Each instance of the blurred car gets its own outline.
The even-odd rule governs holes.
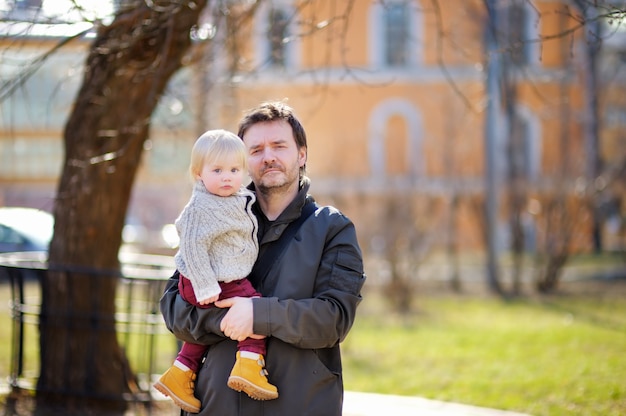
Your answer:
[[[54,222],[53,216],[49,213],[38,209],[22,207],[0,207],[0,252],[48,251],[49,244],[53,234]]]
[[[38,251],[47,252],[53,235],[54,223],[54,217],[46,211],[24,207],[0,207],[0,253],[15,252]],[[138,221],[128,217],[122,233],[122,244],[119,252],[145,252],[145,253],[169,250],[178,246],[178,237],[174,225],[172,224],[163,228],[170,231],[156,236],[157,231],[153,232],[149,230]]]

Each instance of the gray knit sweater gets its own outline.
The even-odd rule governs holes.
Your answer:
[[[202,301],[221,292],[218,282],[229,282],[247,277],[251,270],[258,254],[257,230],[258,226],[256,218],[250,209],[256,198],[251,191],[242,187],[237,193],[229,197],[221,197],[209,193],[201,181],[196,181],[190,200],[175,222],[180,239],[179,251],[175,256],[176,267],[182,275],[190,280],[197,300]]]

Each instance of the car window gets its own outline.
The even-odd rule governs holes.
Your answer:
[[[24,238],[12,229],[1,224],[0,225],[0,243],[5,244],[14,244],[18,245],[24,243]]]

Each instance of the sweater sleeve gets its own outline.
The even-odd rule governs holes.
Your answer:
[[[176,265],[180,272],[191,281],[197,301],[202,301],[216,295],[221,292],[216,273],[211,262],[210,252],[212,243],[219,234],[223,232],[222,227],[223,223],[213,216],[210,210],[189,206],[177,221],[180,237],[179,251],[176,257]]]

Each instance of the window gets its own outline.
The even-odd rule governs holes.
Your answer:
[[[409,43],[409,12],[407,3],[395,3],[385,7],[384,18],[384,37],[385,41],[384,45],[385,61],[385,66],[400,67],[408,65]]]
[[[4,36],[57,37],[71,37],[92,27],[94,20],[101,20],[106,24],[112,21],[114,12],[114,0],[101,0],[84,3],[73,0],[17,0],[4,3],[0,0],[0,15],[2,19],[0,30]],[[20,22],[28,23],[28,25],[17,24]]]
[[[6,6],[7,15],[3,17],[10,20],[25,21],[30,21],[34,19],[40,15],[42,7],[42,0],[15,0],[12,4],[8,2]],[[0,10],[2,9],[0,6]]]
[[[11,181],[16,180],[28,180],[35,179],[47,180],[58,176],[60,163],[63,159],[63,143],[53,138],[31,138],[17,138],[11,139],[3,138],[0,142],[0,178]]]
[[[507,23],[508,31],[508,39],[509,55],[511,62],[518,65],[522,65],[527,63],[527,55],[525,52],[525,45],[527,40],[525,34],[524,26],[526,21],[525,11],[523,5],[515,4],[508,9]]]
[[[286,67],[286,47],[289,34],[288,19],[286,14],[283,10],[277,9],[272,9],[268,15],[269,23],[269,28],[267,33],[269,45],[269,55],[268,59],[271,66]]]
[[[419,2],[415,0],[380,0],[373,3],[370,9],[368,33],[369,37],[368,41],[370,60],[370,64],[373,68],[406,69],[414,67],[421,60],[422,48],[419,35],[422,30],[421,18],[423,13],[418,12]]]
[[[603,60],[607,61],[608,66],[613,65],[614,68],[618,68],[626,62],[626,14],[620,13],[616,10],[611,10],[611,18],[603,18],[600,29],[602,34],[600,36],[592,33],[591,36],[596,37],[602,41],[602,50]],[[616,8],[619,6],[611,6]]]
[[[298,64],[298,38],[293,34],[297,32],[296,23],[297,11],[293,8],[291,0],[274,0],[270,2],[262,2],[255,16],[254,38],[255,46],[255,63],[256,67],[271,76],[296,68]]]
[[[368,136],[368,146],[370,173],[375,180],[381,180],[391,177],[420,177],[423,173],[424,164],[420,132],[423,131],[420,113],[410,102],[403,99],[390,99],[380,103],[373,111],[369,119]]]
[[[540,134],[538,128],[538,123],[535,116],[529,112],[526,108],[519,108],[511,121],[512,124],[508,140],[509,154],[510,159],[509,172],[513,179],[521,179],[530,181],[534,181],[539,177],[540,171],[540,145],[539,147]]]
[[[515,116],[512,121],[513,127],[511,131],[510,144],[511,148],[510,157],[511,155],[510,166],[511,173],[515,177],[529,177],[531,162],[531,157],[528,144],[528,126],[526,122],[518,116]]]
[[[42,5],[42,0],[16,0],[14,8],[20,10],[26,10],[30,9],[33,10],[40,9]]]
[[[500,41],[506,52],[505,58],[514,66],[525,66],[534,64],[539,62],[538,55],[538,45],[537,22],[533,21],[533,13],[537,13],[535,12],[532,5],[526,0],[512,0],[506,7],[502,9],[499,15],[500,37]]]

